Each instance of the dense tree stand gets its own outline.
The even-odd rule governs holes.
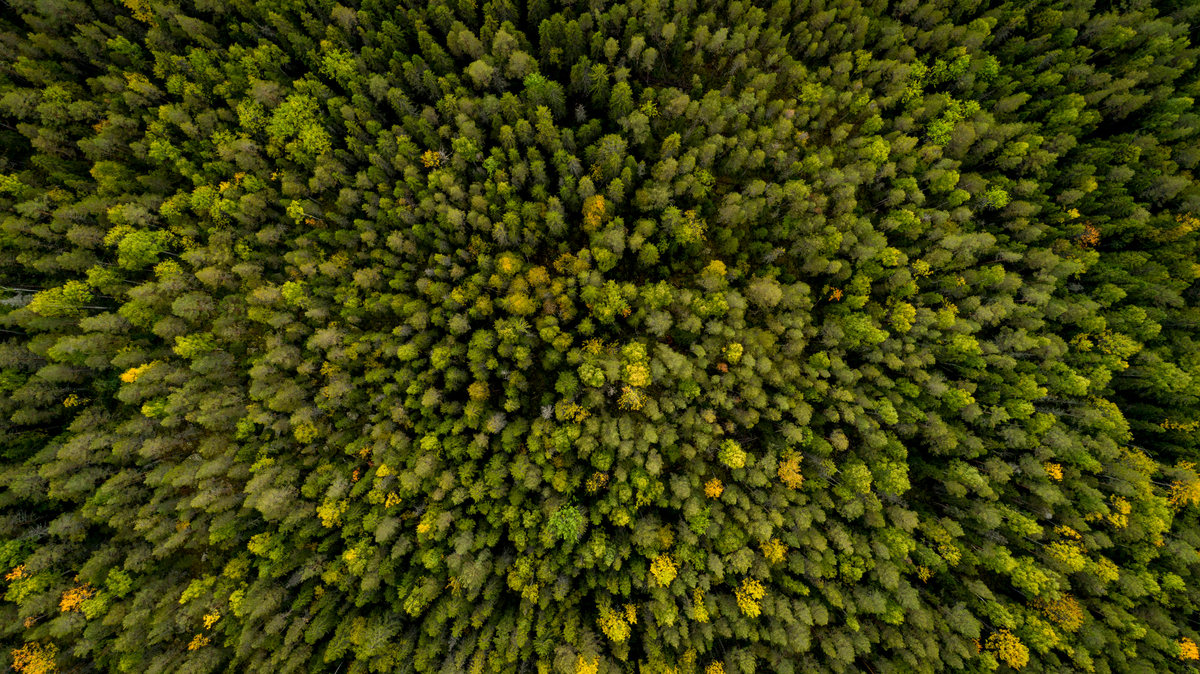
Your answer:
[[[0,665],[20,673],[295,674],[925,674],[959,672],[1148,674],[1195,671],[1200,662],[1200,183],[1192,176],[1200,161],[1200,5],[1190,0],[776,0],[402,0],[6,0],[0,16]]]

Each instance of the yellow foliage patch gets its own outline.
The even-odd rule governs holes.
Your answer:
[[[607,486],[610,477],[605,473],[596,472],[587,480],[586,487],[589,493],[594,493]]]
[[[1029,650],[1020,640],[1007,629],[1003,629],[989,636],[986,642],[986,648],[995,652],[996,657],[1015,669],[1019,669],[1028,663],[1029,657]]]
[[[583,210],[585,231],[593,231],[599,228],[602,223],[606,213],[605,198],[601,195],[595,195],[585,200]]]
[[[643,387],[648,386],[651,382],[651,374],[649,366],[644,363],[635,363],[625,365],[625,379],[631,386],[638,387]]]
[[[765,587],[758,581],[751,578],[746,578],[740,587],[735,590],[736,601],[741,612],[748,617],[755,618],[759,616],[761,612],[761,601],[765,596]]]
[[[1073,632],[1081,627],[1085,618],[1084,610],[1077,600],[1070,594],[1062,594],[1055,600],[1036,599],[1032,601],[1031,605],[1041,611],[1050,621],[1068,631]]]
[[[1193,470],[1194,464],[1190,462],[1181,462],[1175,467],[1187,472],[1182,479],[1177,480],[1172,483],[1168,497],[1168,501],[1176,510],[1180,510],[1190,504],[1195,505],[1200,502],[1200,478]]]
[[[622,390],[622,394],[618,402],[619,408],[627,410],[640,410],[644,405],[644,396],[630,386],[625,386]]]
[[[131,383],[135,382],[144,374],[158,363],[160,361],[153,361],[142,365],[131,368],[120,375],[120,381],[127,383]]]
[[[675,561],[668,554],[661,554],[651,564],[650,572],[657,584],[662,587],[668,587],[677,575],[678,567]]]
[[[561,420],[569,420],[579,424],[590,416],[590,412],[585,408],[574,402],[570,403],[558,402],[557,416]]]
[[[792,489],[799,489],[802,485],[804,479],[800,469],[801,457],[798,455],[794,455],[778,463],[777,475],[783,484]]]
[[[696,621],[700,623],[707,623],[710,617],[704,602],[704,592],[700,589],[695,587],[693,594],[693,612]]]
[[[1097,578],[1106,583],[1116,581],[1119,577],[1119,568],[1115,563],[1103,556],[1099,556],[1095,563],[1093,571]]]
[[[91,586],[86,584],[72,588],[63,593],[60,602],[60,611],[64,612],[79,611],[83,602],[91,598],[95,593]]]
[[[12,666],[14,670],[23,674],[51,674],[57,671],[55,660],[58,651],[57,647],[52,644],[44,646],[35,642],[25,644],[22,648],[11,651],[13,661]]]
[[[603,633],[611,640],[616,643],[622,643],[628,639],[631,632],[630,627],[630,623],[626,621],[624,613],[615,611],[607,607],[602,607],[600,616],[597,621],[598,625]]]
[[[1061,465],[1050,462],[1043,463],[1043,468],[1050,478],[1056,481],[1061,481],[1063,478],[1063,470]]]
[[[772,539],[761,544],[761,549],[764,556],[768,562],[775,564],[783,562],[786,558],[787,546],[778,539]]]
[[[724,490],[723,483],[717,478],[713,478],[705,484],[705,493],[708,498],[715,499],[720,497]]]
[[[326,528],[331,528],[338,524],[342,513],[346,512],[350,503],[347,500],[337,501],[330,500],[317,507],[317,513]]]
[[[314,440],[319,436],[319,432],[313,425],[306,423],[296,426],[293,430],[293,435],[300,443],[308,443]]]
[[[595,674],[598,672],[599,664],[599,657],[593,657],[591,661],[586,660],[582,655],[578,655],[575,665],[575,674]]]

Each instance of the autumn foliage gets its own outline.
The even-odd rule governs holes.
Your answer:
[[[1193,0],[894,0],[430,0],[423,2],[248,0],[5,0],[0,34],[0,671],[145,673],[796,674],[987,672],[1122,674],[1191,671],[1200,659],[1200,378],[1200,6]]]

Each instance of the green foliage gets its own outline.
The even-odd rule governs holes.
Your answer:
[[[733,440],[724,440],[721,445],[718,457],[722,463],[730,468],[736,469],[743,468],[746,464],[747,458],[747,454],[737,442]]]
[[[265,131],[275,147],[280,147],[288,152],[289,157],[298,162],[312,159],[331,150],[331,139],[325,130],[320,118],[319,105],[316,99],[310,95],[292,94],[278,107],[274,110],[266,126]]]
[[[0,648],[16,671],[191,672],[675,672],[1173,672],[1195,665],[1200,491],[1200,291],[1196,7],[1189,3],[715,2],[149,3],[13,2],[0,24],[0,275]]]
[[[80,281],[72,280],[61,286],[42,291],[36,294],[29,303],[29,310],[37,314],[48,317],[66,317],[77,316],[83,313],[84,306],[92,300],[92,294],[86,283]]]
[[[583,517],[576,507],[571,505],[558,508],[550,518],[548,524],[551,534],[562,541],[573,540],[582,532]]]

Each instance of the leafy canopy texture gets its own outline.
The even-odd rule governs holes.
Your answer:
[[[0,19],[0,655],[15,672],[580,674],[1021,672],[1123,674],[1193,671],[1200,658],[1200,338],[1199,50],[1191,0],[427,0],[8,0]]]

